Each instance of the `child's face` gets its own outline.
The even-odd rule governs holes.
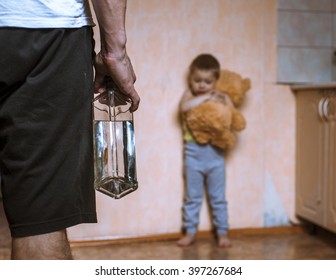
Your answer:
[[[216,84],[217,80],[213,71],[209,70],[207,70],[195,69],[191,74],[189,79],[190,87],[191,90],[194,95],[201,95],[209,93],[214,89]]]

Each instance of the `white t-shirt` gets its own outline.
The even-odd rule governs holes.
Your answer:
[[[90,26],[94,25],[88,0],[0,0],[0,27],[10,27],[33,28],[77,28],[85,26]]]

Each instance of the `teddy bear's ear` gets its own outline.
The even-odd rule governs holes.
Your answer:
[[[249,78],[245,78],[243,81],[244,87],[245,92],[249,90],[251,87],[251,80]]]

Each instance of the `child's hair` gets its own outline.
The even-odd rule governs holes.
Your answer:
[[[195,69],[204,70],[208,70],[213,71],[214,74],[216,79],[219,79],[220,73],[220,64],[219,62],[213,55],[209,54],[200,54],[192,61],[189,67],[189,75],[191,75]]]

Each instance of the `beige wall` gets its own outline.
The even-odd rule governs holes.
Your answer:
[[[288,87],[276,85],[276,0],[129,0],[127,18],[128,40],[128,52],[132,59],[138,79],[136,86],[142,97],[141,107],[135,114],[137,161],[139,188],[136,192],[120,200],[114,200],[97,192],[97,207],[99,223],[95,225],[82,225],[71,228],[69,234],[71,240],[98,238],[119,238],[180,232],[181,226],[181,210],[184,184],[182,174],[182,141],[177,109],[180,98],[186,86],[184,79],[189,62],[199,53],[210,52],[220,60],[223,68],[229,69],[251,79],[252,85],[242,110],[247,119],[247,129],[241,133],[237,147],[227,155],[227,196],[229,203],[230,228],[259,227],[286,224],[289,219],[294,221],[294,98]],[[204,203],[201,213],[200,230],[209,230],[211,226],[207,207]]]

